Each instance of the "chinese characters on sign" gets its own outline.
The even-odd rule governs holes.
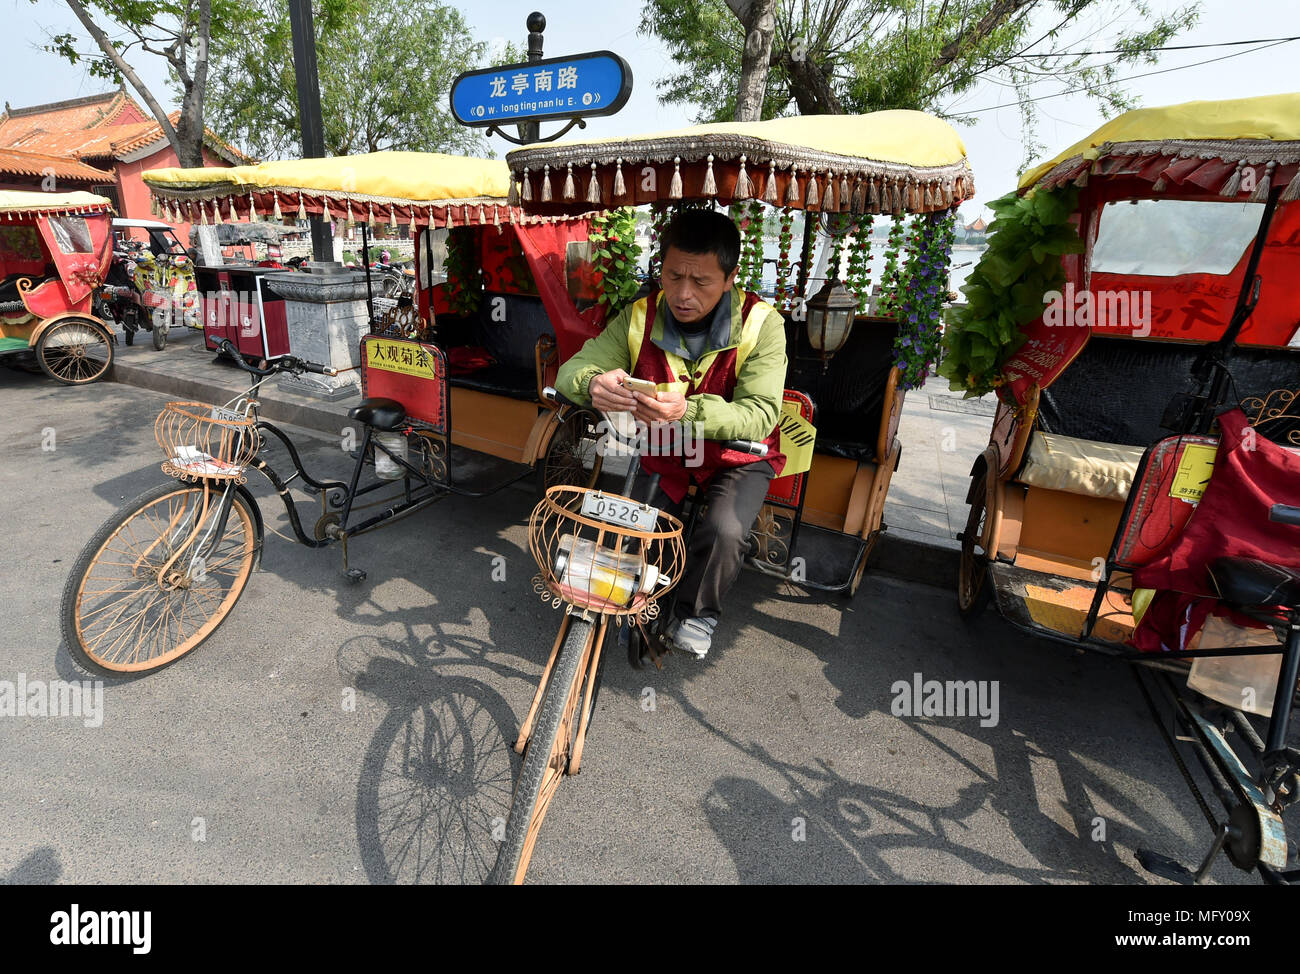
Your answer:
[[[612,114],[622,107],[631,91],[631,71],[622,58],[608,51],[499,67],[461,75],[451,87],[452,112],[461,124],[483,126],[541,118],[573,118],[582,116]]]

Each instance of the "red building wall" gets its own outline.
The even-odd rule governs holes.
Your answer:
[[[168,143],[163,148],[148,157],[132,162],[117,161],[116,165],[118,197],[121,205],[119,216],[135,219],[159,219],[151,211],[149,189],[140,176],[146,170],[179,166],[179,158]],[[205,148],[204,153],[205,167],[226,167],[230,164]],[[173,224],[182,243],[189,245],[190,222]]]

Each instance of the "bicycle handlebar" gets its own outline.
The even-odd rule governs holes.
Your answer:
[[[1269,521],[1295,526],[1300,526],[1300,507],[1283,504],[1273,504],[1269,512]]]
[[[260,377],[266,377],[279,372],[306,372],[335,377],[338,373],[336,369],[302,360],[294,356],[283,356],[273,361],[264,368],[255,367],[240,353],[229,339],[224,339],[219,346],[219,350],[231,356],[239,367],[250,374]]]
[[[736,439],[716,440],[722,448],[762,457],[768,455],[769,449],[765,443],[758,441]],[[594,409],[594,407],[581,405],[566,397],[553,387],[547,386],[543,391],[545,397],[556,403],[578,409]]]

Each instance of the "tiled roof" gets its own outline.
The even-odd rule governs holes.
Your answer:
[[[119,90],[100,95],[20,109],[7,108],[0,118],[0,147],[70,159],[88,159],[101,160],[119,159],[162,138],[161,126],[144,112],[125,92]],[[241,163],[253,161],[220,139],[209,130],[205,141],[209,147],[230,161]],[[124,114],[143,116],[144,120],[133,122],[116,121]],[[169,118],[175,124],[179,118],[180,112],[171,112]]]
[[[0,149],[0,173],[41,177],[51,174],[60,179],[89,182],[100,184],[112,184],[115,180],[114,174],[93,167],[79,161],[37,153],[8,149]]]

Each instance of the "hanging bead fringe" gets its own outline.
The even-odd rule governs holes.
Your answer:
[[[706,173],[702,189],[702,195],[714,196],[717,195],[717,188],[713,165],[714,156],[710,153],[707,157],[707,164]]]
[[[616,199],[626,194],[626,187],[622,170],[622,159],[620,156],[616,162],[616,169],[613,184],[613,195]]]
[[[680,172],[680,157],[674,157],[674,173],[671,179],[669,197],[672,199],[681,199],[683,194],[682,178]]]

